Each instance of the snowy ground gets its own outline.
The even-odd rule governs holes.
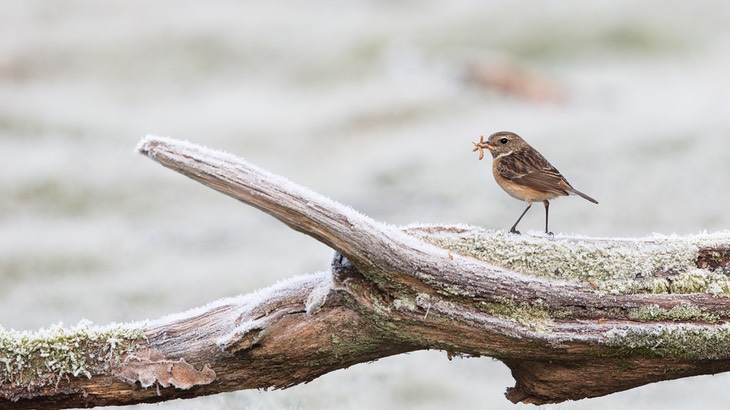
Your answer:
[[[478,162],[470,142],[502,128],[518,132],[542,152],[578,188],[601,202],[596,206],[576,197],[556,200],[551,208],[551,230],[597,236],[714,231],[730,228],[730,27],[730,3],[723,1],[567,1],[559,5],[519,1],[353,1],[316,0],[302,3],[279,1],[59,1],[5,0],[0,15],[0,324],[6,328],[33,329],[61,321],[70,325],[85,317],[99,324],[157,317],[272,284],[281,278],[326,269],[332,251],[265,215],[181,177],[132,152],[135,145],[147,132],[170,136],[229,151],[388,223],[461,222],[492,228],[508,228],[524,207],[501,191],[491,178],[488,159]],[[505,366],[488,359],[447,359],[443,352],[419,352],[352,367],[285,391],[235,393],[158,405],[162,408],[477,408],[515,408],[501,395],[512,381]],[[714,407],[728,403],[727,374],[662,383],[602,398],[563,404],[560,409]],[[464,80],[468,66],[507,62],[544,78],[563,95],[558,101],[546,102],[505,93]],[[542,208],[526,215],[521,230],[542,228]]]

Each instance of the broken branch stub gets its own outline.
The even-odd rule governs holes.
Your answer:
[[[70,363],[65,368],[49,366],[47,346],[70,340],[64,331],[56,339],[42,332],[21,335],[0,331],[0,361],[10,365],[0,369],[0,408],[74,407],[161,401],[243,389],[288,387],[311,380],[330,371],[400,353],[422,349],[441,349],[453,354],[496,357],[510,367],[517,384],[506,393],[513,402],[548,403],[603,395],[662,380],[730,370],[730,281],[727,276],[730,234],[630,239],[604,239],[518,235],[464,226],[417,226],[398,228],[381,224],[323,196],[263,170],[235,156],[168,138],[146,137],[138,146],[139,152],[173,170],[272,215],[294,229],[323,242],[337,251],[329,272],[297,277],[252,294],[224,300],[149,323],[121,325],[124,337],[95,328],[72,339],[77,346],[87,346],[78,340],[95,339],[94,351],[72,351],[77,360],[53,356],[52,363]]]

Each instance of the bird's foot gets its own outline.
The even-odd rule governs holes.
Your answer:
[[[552,237],[554,236],[553,232],[546,231],[545,233],[549,236]]]
[[[515,234],[519,235],[521,234],[519,230],[518,232],[514,227],[512,227],[509,232]]]

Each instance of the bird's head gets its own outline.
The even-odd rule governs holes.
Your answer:
[[[511,151],[517,151],[523,148],[526,144],[522,138],[513,132],[505,131],[501,131],[493,134],[488,137],[487,141],[484,141],[482,136],[479,143],[474,143],[475,147],[475,151],[480,149],[480,160],[482,155],[482,149],[488,149],[490,152],[493,158],[495,158],[501,154],[505,154]]]

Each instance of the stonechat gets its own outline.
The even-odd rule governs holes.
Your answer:
[[[598,204],[596,200],[573,188],[557,169],[553,166],[537,151],[516,134],[508,131],[502,131],[491,134],[485,143],[483,135],[478,143],[474,142],[474,151],[479,151],[479,160],[484,158],[484,149],[488,149],[493,157],[493,175],[498,185],[512,197],[527,202],[527,206],[510,230],[511,233],[520,234],[515,228],[532,205],[533,201],[542,201],[545,208],[545,230],[546,234],[552,235],[548,228],[549,200],[560,196],[577,195],[593,203]]]

